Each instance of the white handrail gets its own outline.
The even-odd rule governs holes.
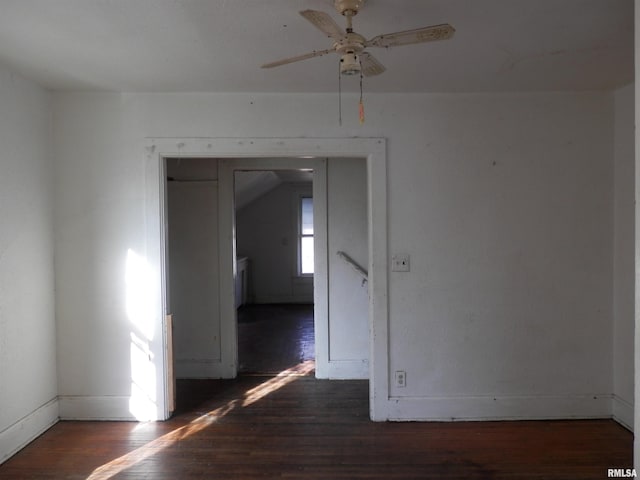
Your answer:
[[[362,285],[368,282],[368,272],[358,264],[348,255],[344,252],[338,250],[337,255],[350,265],[362,278]]]

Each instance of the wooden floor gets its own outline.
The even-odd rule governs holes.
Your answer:
[[[26,448],[0,466],[0,479],[275,479],[549,479],[606,479],[608,468],[629,468],[632,464],[632,434],[611,420],[532,422],[399,423],[373,423],[368,418],[368,381],[317,381],[313,375],[314,363],[302,356],[298,364],[277,375],[246,374],[234,380],[178,381],[178,410],[170,421],[148,423],[114,422],[60,422]]]
[[[314,305],[302,304],[276,304],[274,305],[244,305],[238,311],[238,345],[239,367],[240,373],[278,373],[301,362],[315,359],[314,318]]]
[[[450,423],[375,423],[368,420],[367,381],[327,381],[299,375],[245,376],[233,381],[183,381],[178,385],[188,402],[175,417],[166,422],[140,424],[124,422],[61,422],[0,467],[0,479],[256,479],[260,478],[331,479],[605,479],[609,468],[631,467],[632,458],[632,434],[612,421],[492,422]]]

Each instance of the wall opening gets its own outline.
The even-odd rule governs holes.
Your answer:
[[[220,378],[221,346],[221,325],[219,312],[218,203],[218,160],[210,158],[166,158],[167,261],[166,265],[168,312],[171,316],[172,358],[168,359],[176,379],[200,379]],[[175,398],[178,406],[189,399]],[[184,397],[189,393],[180,394],[184,391],[177,388],[176,393]],[[168,381],[173,385],[176,380],[172,378]]]
[[[291,170],[243,170],[234,172],[234,181],[236,258],[235,291],[238,337],[238,374],[277,374],[301,364],[315,361],[315,338],[313,280],[314,253],[313,244],[313,171],[309,169]]]
[[[218,220],[219,320],[219,337],[230,340],[220,343],[219,361],[200,362],[217,370],[218,378],[232,378],[237,375],[237,325],[235,319],[235,247],[233,181],[234,171],[247,166],[256,169],[265,169],[265,161],[277,159],[283,162],[279,169],[307,168],[303,161],[309,161],[315,173],[317,167],[324,171],[320,181],[314,181],[314,199],[322,192],[326,197],[326,158],[366,158],[367,214],[368,223],[367,232],[368,257],[365,263],[369,270],[368,366],[370,409],[371,418],[377,421],[388,420],[390,407],[388,361],[388,284],[387,261],[386,148],[384,139],[376,138],[323,139],[305,138],[296,139],[204,138],[147,138],[144,149],[147,157],[146,210],[146,250],[148,257],[156,259],[151,264],[155,280],[149,291],[159,306],[158,319],[162,334],[157,345],[159,362],[156,377],[160,396],[157,406],[159,419],[168,418],[171,411],[170,386],[172,382],[169,365],[173,362],[167,340],[169,336],[167,329],[172,308],[169,292],[171,280],[168,252],[167,211],[167,179],[165,173],[165,160],[193,158],[216,160],[218,164]],[[318,306],[316,292],[324,290],[325,299],[328,284],[316,280],[320,271],[328,268],[326,260],[324,265],[314,265],[316,282],[324,285],[314,288],[316,311],[322,309],[322,317],[326,319],[328,304]],[[325,360],[325,370],[315,375],[334,379],[331,365]],[[316,347],[316,360],[322,356],[328,361],[328,352]],[[316,331],[316,346],[319,344],[318,331],[328,331],[321,329]],[[320,345],[328,345],[325,338]],[[317,204],[314,200],[314,213]]]

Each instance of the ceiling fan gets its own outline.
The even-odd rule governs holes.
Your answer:
[[[299,12],[303,17],[334,41],[333,46],[325,50],[315,50],[309,53],[265,64],[260,68],[271,68],[335,52],[341,55],[340,64],[340,72],[345,75],[354,75],[360,73],[365,76],[373,76],[383,73],[386,69],[378,60],[364,49],[374,47],[382,47],[386,48],[433,41],[450,39],[456,30],[449,24],[441,24],[410,30],[380,35],[369,40],[354,31],[352,25],[352,20],[364,4],[365,0],[335,0],[334,5],[337,11],[347,19],[346,31],[342,29],[327,13],[313,10],[306,10]]]

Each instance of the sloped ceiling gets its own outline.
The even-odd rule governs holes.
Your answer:
[[[239,171],[235,173],[234,185],[236,209],[239,210],[258,199],[281,184],[289,182],[298,183],[311,183],[313,179],[313,173],[305,170],[281,170],[277,171]],[[216,161],[210,158],[169,158],[166,160],[167,166],[167,177],[169,181],[184,182],[217,181],[218,175]]]
[[[258,68],[265,62],[330,47],[330,41],[297,13],[303,8],[328,11],[340,25],[344,22],[327,0],[0,0],[0,61],[53,90],[98,90],[140,92],[334,92],[337,88],[337,55],[330,55],[268,70]],[[365,80],[368,92],[456,92],[586,90],[614,88],[633,81],[633,0],[368,0],[354,21],[356,30],[368,38],[379,34],[448,22],[457,29],[453,40],[372,52],[389,68],[383,75]],[[358,88],[357,79],[344,79],[342,89],[351,92]]]
[[[237,172],[235,175],[235,204],[236,210],[240,210],[278,186],[283,182],[273,171],[248,171],[246,172]]]
[[[235,194],[235,205],[237,210],[240,210],[251,203],[257,200],[273,189],[284,183],[311,183],[313,179],[313,173],[308,171],[300,170],[282,170],[278,171],[240,171],[235,173],[235,180],[234,184]]]

